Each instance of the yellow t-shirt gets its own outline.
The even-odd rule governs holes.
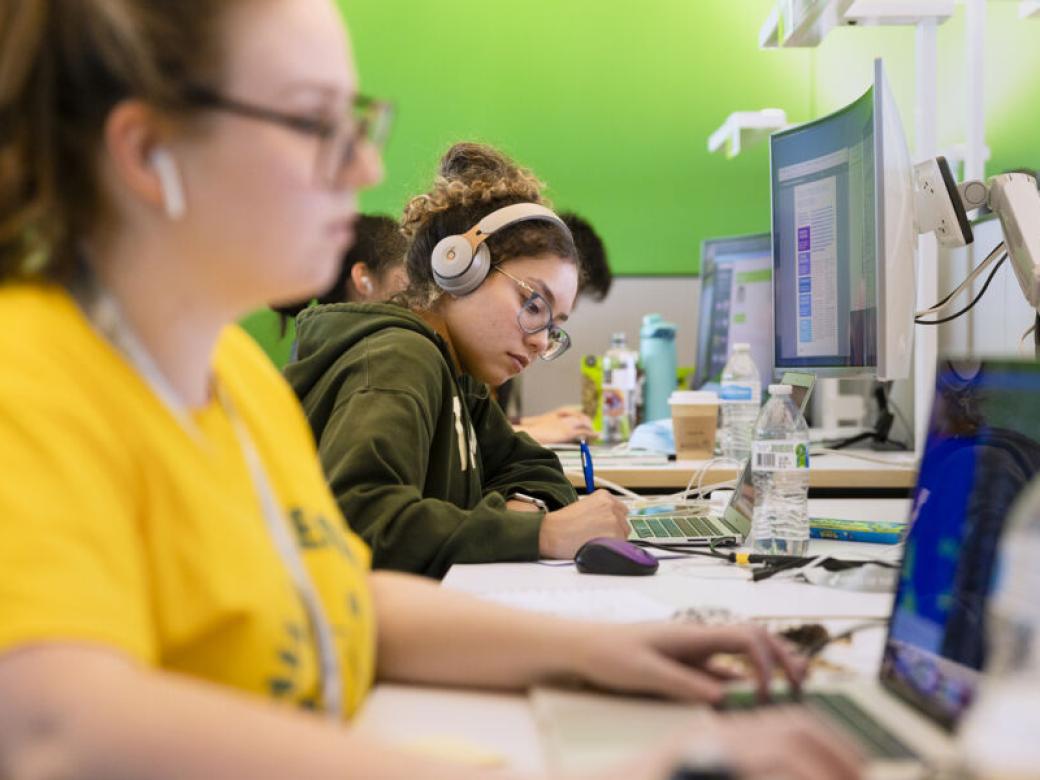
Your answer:
[[[59,287],[24,284],[0,286],[0,651],[39,641],[101,642],[148,665],[176,671],[301,706],[318,704],[318,658],[305,610],[266,527],[260,503],[231,421],[219,402],[194,413],[203,441],[187,432],[127,361],[94,331],[69,295]],[[320,597],[337,642],[343,675],[346,716],[355,711],[373,681],[375,648],[374,619],[366,581],[370,553],[362,541],[347,530],[321,472],[309,429],[290,388],[247,335],[231,326],[221,336],[213,359],[216,376],[252,437]]]

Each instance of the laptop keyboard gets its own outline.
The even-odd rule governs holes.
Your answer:
[[[786,695],[774,696],[770,702],[761,703],[753,692],[734,692],[727,696],[724,707],[733,710],[743,710],[778,704],[801,702],[816,710],[857,740],[871,758],[889,760],[911,760],[919,758],[911,749],[846,695],[838,693],[804,693],[799,700]]]
[[[649,518],[630,518],[631,527],[640,539],[668,538],[681,537],[698,537],[720,535],[710,522],[712,518],[701,516],[662,515]]]
[[[647,540],[683,537],[709,537],[739,535],[739,530],[723,518],[705,515],[675,514],[663,514],[646,517],[629,517],[629,523],[637,538]]]

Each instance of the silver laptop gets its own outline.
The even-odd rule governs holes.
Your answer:
[[[988,361],[970,365],[940,366],[928,438],[915,491],[906,548],[879,673],[875,680],[836,685],[809,686],[804,701],[858,740],[872,760],[871,777],[923,777],[954,757],[951,734],[973,699],[985,661],[986,607],[994,577],[996,551],[1006,516],[1017,495],[1040,471],[1040,420],[1035,413],[1035,400],[1040,394],[1040,364],[1009,361]],[[559,702],[535,703],[546,739],[562,750],[552,712],[560,712]],[[754,706],[749,694],[734,694],[731,706]]]
[[[753,501],[753,491],[749,464],[745,464],[740,474],[731,501],[722,514],[712,513],[707,502],[695,501],[671,504],[649,502],[645,505],[635,501],[628,517],[629,540],[673,546],[741,545],[750,532]],[[798,372],[785,372],[780,382],[792,386],[792,397],[803,415],[816,379],[813,374]]]

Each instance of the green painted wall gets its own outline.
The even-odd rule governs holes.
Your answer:
[[[398,214],[409,196],[423,190],[431,180],[438,156],[455,140],[474,139],[498,145],[544,178],[556,205],[587,215],[604,237],[614,269],[621,274],[695,273],[701,240],[710,237],[769,229],[768,148],[763,143],[732,160],[707,153],[706,140],[731,111],[782,107],[792,122],[804,121],[841,106],[863,91],[871,77],[873,56],[883,55],[913,144],[914,32],[903,28],[837,29],[815,50],[758,50],[758,30],[774,0],[648,0],[635,5],[614,0],[531,0],[508,4],[483,0],[339,0],[353,38],[364,92],[396,101],[398,118],[386,152],[386,180],[362,197],[363,209]],[[1017,166],[1040,166],[1040,21],[1018,22],[1015,3],[991,2],[987,30],[987,140],[993,151],[989,172]],[[964,136],[964,98],[958,80],[963,71],[964,9],[958,7],[958,16],[940,28],[940,144],[952,143]],[[269,313],[251,316],[246,324],[280,364],[289,349]]]
[[[363,200],[365,206],[397,213],[408,197],[428,186],[438,155],[455,140],[473,138],[499,145],[547,181],[555,204],[585,214],[605,237],[613,265],[622,273],[688,273],[696,270],[700,239],[707,236],[763,230],[768,227],[768,186],[761,186],[768,159],[764,146],[734,160],[706,153],[706,139],[732,110],[778,103],[798,118],[808,117],[809,100],[805,90],[809,59],[807,52],[784,52],[793,56],[767,57],[756,48],[758,22],[765,18],[768,0],[653,0],[633,6],[596,0],[529,0],[504,6],[482,0],[340,0],[355,43],[363,90],[397,100],[400,119],[386,153],[387,181]]]

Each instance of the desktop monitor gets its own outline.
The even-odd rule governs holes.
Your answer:
[[[693,386],[701,387],[706,383],[719,381],[733,343],[748,343],[762,382],[765,387],[772,379],[772,247],[770,234],[753,235],[706,240],[702,245],[700,301],[696,369]]]
[[[884,380],[908,377],[910,369],[914,304],[914,264],[916,236],[913,219],[913,181],[908,148],[899,115],[880,60],[875,60],[873,84],[860,98],[829,116],[771,135],[774,363],[777,370],[810,370],[821,376],[875,376]]]

